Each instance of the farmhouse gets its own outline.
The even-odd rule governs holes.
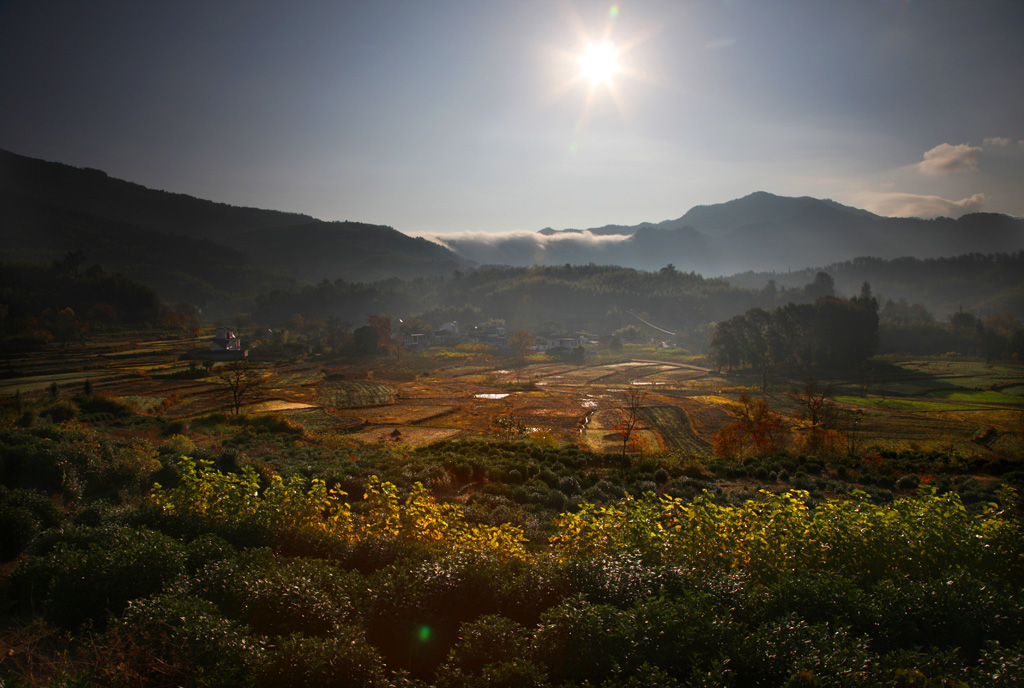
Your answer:
[[[222,327],[216,330],[212,340],[211,349],[204,351],[193,350],[186,353],[186,358],[196,359],[226,361],[246,359],[248,355],[248,351],[242,348],[242,342],[233,329]]]

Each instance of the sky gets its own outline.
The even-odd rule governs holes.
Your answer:
[[[889,216],[956,217],[975,210],[1024,215],[1024,3],[1017,0],[952,1],[920,0],[767,0],[571,2],[478,0],[331,1],[327,0],[0,0],[0,147],[19,154],[84,167],[151,187],[237,205],[306,213],[318,218],[383,224],[413,235],[598,227],[675,219],[695,205],[721,203],[756,191],[826,198]]]

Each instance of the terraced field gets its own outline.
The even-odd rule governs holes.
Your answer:
[[[689,418],[685,411],[677,406],[648,406],[640,409],[640,417],[642,421],[659,435],[666,449],[683,453],[702,455],[710,452],[710,445],[696,435]]]
[[[641,389],[647,394],[641,416],[644,441],[649,449],[708,454],[712,435],[734,420],[732,408],[741,393],[760,396],[760,380],[740,372],[722,373],[686,363],[643,360],[588,365],[562,361],[527,361],[495,358],[497,364],[461,363],[421,355],[403,360],[417,371],[416,379],[385,380],[393,360],[370,361],[326,370],[317,363],[265,367],[270,375],[261,395],[244,401],[242,412],[281,412],[312,430],[353,431],[352,438],[417,445],[452,436],[489,437],[496,418],[512,416],[532,431],[566,442],[580,442],[597,451],[621,452],[615,428],[626,390]],[[879,363],[866,380],[824,380],[835,386],[844,423],[854,430],[859,447],[934,449],[970,454],[1013,444],[1024,422],[1024,366],[1009,363],[990,365],[977,361],[933,359]],[[187,344],[179,339],[124,337],[62,349],[56,346],[6,359],[0,382],[0,394],[42,394],[55,383],[60,392],[78,392],[87,379],[94,390],[125,398],[142,411],[174,419],[187,419],[229,409],[229,398],[215,376],[202,377],[204,370],[180,359]],[[773,409],[792,419],[798,410],[787,392],[800,381],[774,380],[766,398]]]
[[[328,380],[317,384],[315,392],[316,403],[323,406],[340,409],[351,408],[370,407],[393,403],[397,388],[379,382],[364,380]]]

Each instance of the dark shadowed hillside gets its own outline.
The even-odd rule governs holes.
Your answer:
[[[254,294],[298,282],[343,278],[349,282],[445,274],[465,264],[438,244],[407,236],[388,227],[358,223],[325,223],[305,215],[238,207],[152,189],[108,177],[104,172],[31,159],[0,150],[0,259],[48,261],[82,249],[90,263],[98,263],[139,279],[159,290],[164,299],[202,304],[212,299]]]
[[[225,242],[231,237],[245,231],[298,224],[312,220],[308,215],[238,207],[200,199],[185,195],[150,189],[135,183],[112,178],[102,171],[91,169],[81,169],[62,164],[42,161],[0,150],[0,189],[41,203],[133,225],[146,229]]]
[[[350,281],[371,281],[396,277],[406,279],[447,274],[466,265],[445,248],[422,238],[413,238],[389,227],[352,222],[313,222],[282,228],[252,230],[240,236],[237,244],[244,249],[257,265],[280,270],[306,281],[343,278]]]

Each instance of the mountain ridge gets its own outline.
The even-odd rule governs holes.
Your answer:
[[[236,292],[324,280],[369,281],[439,276],[480,265],[608,264],[653,271],[667,265],[708,276],[820,266],[864,256],[886,259],[909,255],[924,259],[968,253],[1003,253],[1024,249],[1024,219],[992,213],[973,213],[957,219],[888,218],[827,199],[779,196],[761,190],[724,203],[695,206],[678,218],[634,225],[607,225],[591,229],[545,230],[504,236],[437,235],[431,239],[411,236],[388,226],[354,222],[326,222],[304,214],[239,207],[154,189],[110,177],[102,171],[47,162],[0,150],[0,257],[9,260],[51,260],[84,248],[88,259],[142,278],[154,273],[149,282],[168,298],[195,301]]]
[[[305,282],[339,278],[349,281],[371,281],[394,276],[421,277],[447,274],[467,264],[442,246],[379,225],[345,222],[325,222],[303,214],[236,206],[151,188],[111,177],[103,171],[38,160],[0,149],[0,259],[9,260],[49,261],[82,249],[88,261],[122,272],[157,289],[166,300],[199,303]]]

